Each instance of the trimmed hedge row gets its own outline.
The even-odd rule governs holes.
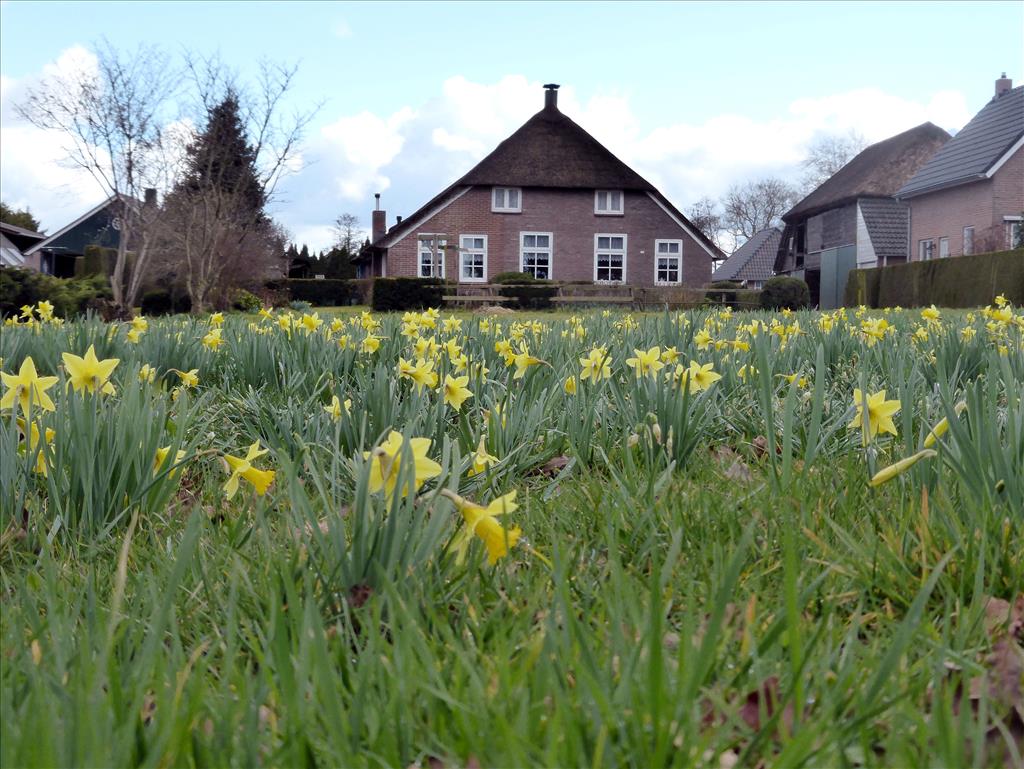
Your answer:
[[[34,271],[15,268],[2,268],[0,272],[0,316],[19,315],[21,306],[35,304],[42,300],[51,302],[58,317],[68,318],[86,311],[93,302],[109,299],[112,295],[108,279],[103,274],[84,278],[58,278]]]
[[[559,293],[559,287],[543,281],[534,281],[528,284],[502,284],[498,291],[500,296],[513,298],[517,301],[508,303],[505,306],[517,309],[542,310],[550,309],[552,305],[552,299]]]
[[[374,280],[372,291],[372,309],[379,312],[392,311],[402,311],[442,306],[447,284],[440,278],[413,278],[400,277],[396,278],[378,278]]]
[[[287,291],[291,301],[302,301],[314,306],[341,306],[349,304],[353,294],[352,286],[349,281],[342,279],[305,279],[290,278],[267,282],[266,288],[275,291]]]
[[[976,307],[990,304],[996,295],[1002,294],[1016,305],[1024,304],[1024,249],[893,265],[879,268],[851,270],[844,293],[844,305],[849,306],[863,305],[871,308],[928,306],[932,304],[944,307]]]

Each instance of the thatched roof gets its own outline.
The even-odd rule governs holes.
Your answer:
[[[788,223],[812,216],[825,210],[845,205],[863,197],[891,197],[951,138],[947,132],[931,123],[927,122],[914,128],[867,147],[832,176],[793,207],[781,218]]]
[[[988,171],[1024,137],[1024,85],[995,97],[954,137],[933,155],[905,184],[897,193],[901,199],[986,178]]]
[[[646,193],[652,196],[696,237],[715,258],[725,258],[718,248],[680,211],[652,185],[615,156],[586,131],[558,109],[554,99],[549,99],[543,109],[532,117],[464,175],[372,244],[371,249],[388,248],[452,196],[474,186],[509,186],[526,188],[597,189],[613,189]]]

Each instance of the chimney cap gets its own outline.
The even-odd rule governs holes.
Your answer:
[[[544,89],[549,90],[556,90],[560,88],[560,84],[551,83],[547,83],[549,84],[544,84]]]

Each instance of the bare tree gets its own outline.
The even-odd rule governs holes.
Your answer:
[[[721,250],[724,246],[722,236],[724,230],[721,211],[718,202],[709,197],[705,196],[692,205],[686,212],[687,216],[696,227]]]
[[[863,136],[853,129],[843,136],[833,135],[820,137],[810,145],[807,156],[802,163],[805,172],[802,181],[803,190],[808,193],[822,184],[837,172],[864,149],[869,145]]]
[[[798,197],[798,192],[790,185],[779,178],[770,178],[731,187],[723,200],[723,228],[737,240],[740,245],[761,230],[778,225],[783,214],[792,207]]]
[[[347,213],[341,213],[335,221],[334,229],[336,238],[335,245],[336,247],[345,251],[349,254],[354,253],[360,243],[359,218],[353,214]]]
[[[113,202],[120,234],[111,283],[114,303],[121,313],[128,313],[135,302],[149,266],[157,206],[141,204],[147,189],[161,187],[166,181],[167,168],[162,143],[168,108],[180,78],[161,49],[142,45],[133,52],[123,54],[104,41],[96,52],[96,66],[50,75],[30,89],[15,111],[37,127],[64,134],[66,159],[71,166],[87,170]]]
[[[202,312],[224,296],[231,286],[250,285],[279,271],[284,246],[276,229],[263,210],[274,199],[278,182],[290,172],[302,135],[316,111],[286,114],[284,103],[293,86],[296,68],[261,62],[254,89],[242,89],[218,59],[187,56],[186,69],[195,92],[205,128],[192,136],[183,177],[167,199],[161,249],[165,269],[177,275],[184,283],[192,302],[193,312]],[[223,128],[218,135],[210,135],[216,114]]]

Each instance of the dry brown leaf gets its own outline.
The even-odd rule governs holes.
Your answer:
[[[561,455],[551,459],[535,471],[539,474],[550,477],[558,475],[570,462],[569,456]]]
[[[753,479],[753,475],[748,467],[743,461],[736,458],[724,473],[725,477],[729,480],[744,483],[750,483]]]
[[[777,677],[773,676],[766,679],[756,690],[749,692],[739,709],[739,714],[746,724],[755,731],[760,731],[763,725],[761,720],[762,712],[766,723],[773,718],[781,702]],[[788,702],[781,715],[781,719],[786,725],[787,729],[791,729],[793,722],[793,709],[792,704]]]
[[[1024,642],[1024,594],[1017,596],[1013,604],[1003,599],[989,597],[985,606],[985,626],[990,639],[995,640],[1005,634],[1019,642]]]

